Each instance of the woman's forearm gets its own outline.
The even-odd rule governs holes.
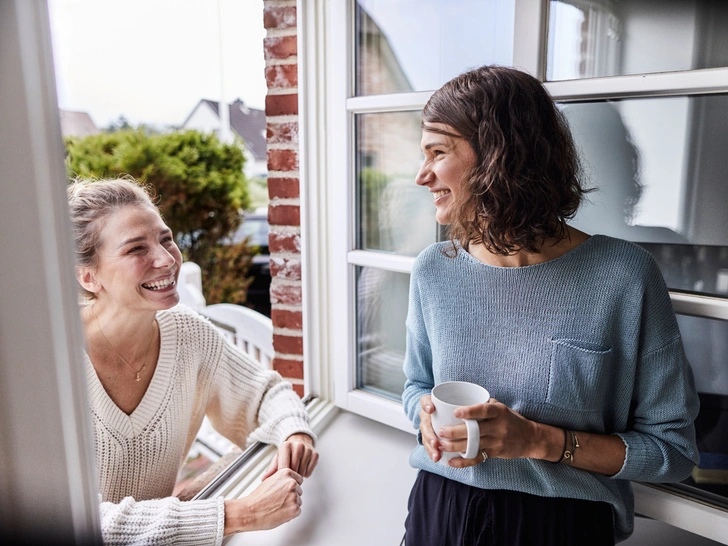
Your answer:
[[[619,472],[624,464],[626,453],[625,445],[620,436],[589,433],[580,431],[574,431],[579,446],[571,449],[573,458],[571,466],[578,468],[611,476]],[[535,437],[533,453],[533,458],[542,459],[556,463],[562,458],[565,448],[565,438],[564,429],[535,422]],[[570,448],[572,442],[569,434],[566,444]]]

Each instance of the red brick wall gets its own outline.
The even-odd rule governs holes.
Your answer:
[[[264,46],[266,65],[265,73],[268,89],[266,100],[268,159],[269,222],[272,228],[269,237],[272,282],[270,292],[272,307],[271,316],[274,328],[274,354],[273,367],[292,382],[299,395],[303,396],[303,353],[301,287],[298,115],[297,13],[295,0],[264,0],[264,25],[267,30]]]

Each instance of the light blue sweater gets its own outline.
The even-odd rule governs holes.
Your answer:
[[[419,428],[419,399],[440,382],[456,380],[478,383],[488,389],[492,396],[531,420],[580,431],[619,435],[627,446],[625,463],[619,473],[611,477],[537,459],[492,459],[468,469],[451,468],[431,460],[420,444],[411,455],[410,465],[478,488],[515,490],[547,497],[566,497],[609,502],[614,508],[615,541],[625,540],[632,532],[634,503],[630,480],[649,482],[675,482],[687,477],[698,460],[693,422],[698,412],[698,399],[667,290],[658,267],[648,252],[627,241],[596,235],[561,257],[536,265],[514,268],[488,266],[461,250],[454,259],[442,254],[448,243],[433,244],[420,254],[412,270],[407,328],[407,349],[404,370],[407,380],[403,396],[404,409],[415,427]]]

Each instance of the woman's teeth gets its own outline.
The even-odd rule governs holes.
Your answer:
[[[174,278],[169,278],[164,280],[151,282],[142,284],[144,288],[152,290],[160,290],[168,287],[175,284]]]
[[[439,191],[433,192],[434,201],[441,197],[451,192],[448,190],[441,190],[443,191]]]

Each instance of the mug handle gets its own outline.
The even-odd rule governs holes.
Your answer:
[[[466,425],[468,434],[466,450],[464,453],[460,453],[461,457],[467,459],[471,459],[475,458],[479,451],[479,447],[480,431],[478,421],[473,419],[463,419],[463,421]]]

